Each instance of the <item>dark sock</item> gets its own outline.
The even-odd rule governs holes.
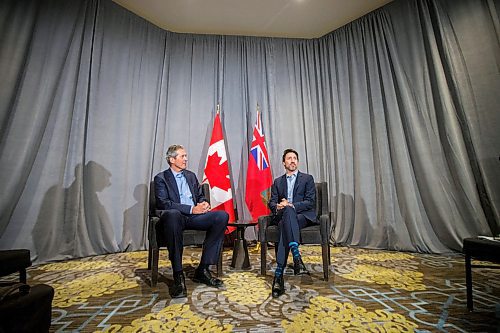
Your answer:
[[[282,276],[283,274],[284,267],[283,266],[278,264],[276,269],[275,272],[275,276],[278,277]]]
[[[292,253],[293,259],[295,260],[300,259],[300,254],[297,242],[290,242],[289,245],[290,250]]]
[[[183,274],[183,270],[181,270],[179,271],[173,272],[173,276],[176,277],[178,277]]]

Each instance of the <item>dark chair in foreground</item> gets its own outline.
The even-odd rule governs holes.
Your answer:
[[[150,182],[149,205],[148,248],[148,270],[151,270],[151,285],[152,287],[156,286],[158,279],[158,269],[159,253],[160,247],[166,247],[166,243],[163,237],[162,231],[157,232],[156,228],[160,219],[159,217],[159,213],[156,208],[154,182]],[[199,246],[203,245],[206,233],[205,231],[191,230],[184,230],[183,237],[184,246],[192,246],[194,245]],[[217,266],[217,274],[220,278],[222,274],[222,251],[221,249]],[[209,200],[209,188],[208,184],[203,184],[202,186],[205,197]]]
[[[20,279],[20,283],[26,283],[26,268],[30,267],[32,263],[30,259],[30,251],[26,249],[18,249],[14,250],[0,250],[0,276],[5,276],[19,271]]]
[[[329,277],[330,255],[330,249],[329,245],[330,235],[330,223],[327,186],[327,182],[315,183],[316,191],[316,208],[319,224],[308,226],[300,230],[300,244],[320,244],[322,248],[322,258],[323,264],[324,280],[328,281]],[[279,231],[277,225],[271,225],[272,219],[272,215],[259,217],[259,240],[261,248],[261,275],[266,275],[267,260],[267,243],[272,242],[277,243],[279,240]]]
[[[30,251],[26,249],[18,249],[14,250],[0,250],[0,277],[19,272],[19,282],[9,280],[0,282],[0,332],[48,332],[51,324],[52,301],[54,296],[54,290],[50,285],[40,284],[30,286],[26,284],[26,269],[31,266]]]

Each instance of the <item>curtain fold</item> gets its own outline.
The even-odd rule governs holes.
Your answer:
[[[20,34],[20,41],[27,40],[25,55],[13,68],[7,60],[14,54],[2,51],[2,74],[17,69],[16,88],[9,97],[2,101],[2,119],[8,119],[3,126],[0,154],[0,164],[2,168],[0,179],[2,190],[0,201],[1,208],[2,244],[7,247],[36,247],[46,259],[67,251],[63,243],[73,242],[74,228],[68,228],[64,237],[61,232],[64,216],[63,212],[66,201],[65,191],[51,190],[52,185],[61,184],[73,176],[82,146],[84,127],[77,119],[85,119],[90,52],[95,6],[95,2],[77,2],[70,4],[63,1],[50,1],[43,4],[31,1],[26,12],[17,11],[9,28],[1,33]],[[35,245],[30,236],[39,230],[34,226],[37,219],[44,220],[43,233],[45,240],[38,239]],[[78,211],[79,199],[72,196],[74,210]],[[45,193],[54,197],[48,202],[42,199]],[[24,26],[27,22],[33,22],[28,29]],[[14,2],[3,2],[6,7]],[[15,6],[29,5],[16,2]]]
[[[328,181],[334,243],[352,246],[438,253],[461,249],[463,238],[479,234],[490,235],[499,232],[500,172],[498,157],[500,116],[497,110],[500,87],[499,7],[496,0],[429,0],[395,1],[323,37],[313,40],[276,38],[180,34],[162,30],[108,0],[44,1],[3,1],[0,5],[0,77],[0,156],[0,248],[29,248],[38,262],[145,248],[148,187],[153,176],[167,167],[164,153],[170,144],[184,144],[189,154],[189,168],[202,177],[216,105],[220,106],[238,218],[250,219],[244,200],[247,159],[258,104],[260,108],[274,178],[284,173],[280,155],[285,148],[295,148],[299,153],[301,170],[312,174],[317,181]]]

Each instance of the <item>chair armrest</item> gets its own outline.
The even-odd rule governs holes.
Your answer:
[[[258,233],[259,237],[258,237],[260,242],[265,242],[266,240],[266,230],[269,225],[272,221],[272,215],[269,215],[265,216],[260,216],[258,219],[259,230]]]
[[[328,244],[330,240],[330,220],[329,215],[325,214],[324,214],[319,217],[320,227],[320,231],[322,240],[322,244]]]
[[[156,226],[159,222],[160,221],[159,217],[155,216],[149,216],[148,236],[149,246],[151,248],[158,248],[156,230]]]

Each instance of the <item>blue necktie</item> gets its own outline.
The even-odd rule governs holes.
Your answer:
[[[179,187],[179,191],[181,204],[193,205],[193,202],[191,198],[191,194],[185,178],[182,173],[178,173],[177,175],[176,173],[176,178],[178,178]]]
[[[293,201],[293,180],[294,175],[289,175],[291,176],[287,176],[287,199],[289,203],[292,203]]]

